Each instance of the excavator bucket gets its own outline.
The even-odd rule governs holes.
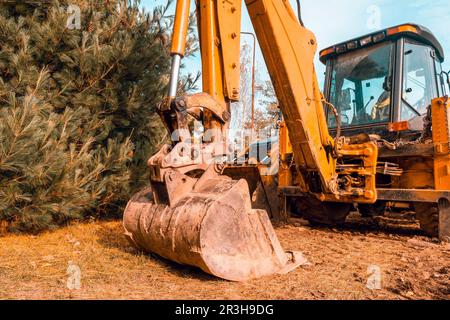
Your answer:
[[[195,179],[175,171],[170,173],[167,188],[171,188],[170,180],[178,190],[189,190],[167,202],[158,204],[156,193],[160,191],[157,186],[149,187],[134,195],[127,205],[124,215],[124,225],[126,237],[136,246],[142,250],[155,253],[167,259],[183,264],[197,267],[210,274],[230,281],[244,281],[270,275],[287,273],[306,261],[300,253],[283,251],[265,210],[252,209],[248,183],[245,179],[233,180],[228,176],[208,174],[212,170],[208,170],[200,178]]]

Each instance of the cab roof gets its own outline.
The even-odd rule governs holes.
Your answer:
[[[382,30],[372,33],[337,44],[320,51],[320,61],[325,64],[329,58],[351,51],[355,50],[388,40],[397,39],[401,37],[405,37],[414,39],[422,43],[432,46],[436,51],[438,59],[442,62],[444,61],[444,52],[441,44],[429,29],[423,26],[411,23],[407,23]]]

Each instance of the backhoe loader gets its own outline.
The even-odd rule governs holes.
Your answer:
[[[341,224],[355,205],[368,214],[382,211],[387,203],[400,202],[413,205],[425,230],[444,238],[449,236],[450,162],[449,127],[449,100],[444,96],[443,78],[437,69],[443,59],[443,52],[438,42],[427,29],[411,24],[399,26],[331,47],[321,52],[321,59],[327,66],[327,79],[324,94],[320,91],[313,62],[317,47],[315,35],[306,28],[286,0],[245,0],[246,5],[275,90],[282,116],[279,132],[279,172],[275,179],[267,179],[260,166],[236,164],[228,159],[233,152],[225,134],[230,122],[230,105],[240,99],[240,41],[241,1],[196,0],[196,9],[202,64],[202,93],[179,96],[177,92],[180,65],[184,54],[189,15],[190,0],[177,0],[172,41],[172,68],[167,98],[159,105],[159,113],[173,140],[148,160],[151,185],[133,196],[126,207],[123,220],[126,236],[136,247],[182,264],[194,266],[223,279],[241,281],[291,271],[303,262],[301,254],[283,250],[268,217],[285,217],[289,214],[299,214],[312,222],[327,224]],[[252,196],[262,184],[268,205],[265,209],[255,205]],[[203,124],[203,134],[200,138],[192,132],[191,118]],[[267,187],[276,180],[276,188]]]

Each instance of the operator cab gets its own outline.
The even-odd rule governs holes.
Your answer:
[[[336,107],[341,117],[341,125],[344,135],[351,135],[360,133],[379,134],[388,140],[408,136],[412,138],[423,130],[423,120],[427,113],[427,109],[433,99],[447,94],[446,79],[441,64],[444,60],[444,55],[442,47],[436,38],[427,28],[413,24],[405,24],[377,32],[330,47],[321,51],[320,59],[326,66],[326,76],[324,93],[327,100]],[[336,127],[336,119],[332,112],[327,112],[327,118],[331,133]]]

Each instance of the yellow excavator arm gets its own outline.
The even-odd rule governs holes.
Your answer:
[[[377,153],[376,145],[367,139],[351,144],[343,137],[334,138],[329,135],[324,108],[327,104],[324,100],[319,88],[313,60],[317,50],[317,42],[313,33],[307,29],[300,23],[288,1],[282,0],[246,0],[246,5],[270,75],[288,131],[293,150],[295,163],[300,172],[297,183],[302,191],[314,193],[319,199],[329,201],[374,203],[376,199],[375,177]],[[203,90],[228,112],[230,103],[239,99],[240,69],[240,46],[241,0],[222,1],[198,0],[196,3],[202,62],[203,82]],[[178,0],[173,35],[172,50],[173,64],[169,97],[175,98],[178,79],[179,65],[184,52],[189,14],[190,0]],[[352,157],[360,161],[360,165],[337,166],[337,160],[344,157]],[[310,187],[320,185],[320,189]]]
[[[288,272],[303,262],[300,254],[283,251],[268,218],[267,211],[252,208],[251,194],[256,190],[254,181],[258,171],[242,175],[241,179],[227,175],[227,165],[222,161],[229,152],[224,132],[230,122],[230,103],[239,100],[240,68],[240,29],[242,4],[240,0],[197,0],[196,7],[202,63],[203,93],[181,96],[177,96],[180,66],[185,50],[190,4],[190,0],[177,0],[172,47],[172,68],[168,97],[160,106],[160,114],[174,141],[164,147],[148,161],[150,172],[150,186],[134,196],[128,204],[124,216],[124,226],[128,237],[136,246],[180,263],[196,266],[209,273],[226,279],[240,281],[272,274]],[[288,1],[282,0],[247,0],[246,5],[273,83],[292,146],[294,161],[298,176],[295,183],[304,195],[321,201],[358,202],[373,203],[376,199],[375,181],[377,146],[366,137],[348,139],[339,135],[333,138],[328,131],[324,108],[325,102],[319,89],[313,62],[317,46],[314,34],[299,23]],[[205,133],[200,144],[195,144],[190,134],[189,117],[202,121]]]

